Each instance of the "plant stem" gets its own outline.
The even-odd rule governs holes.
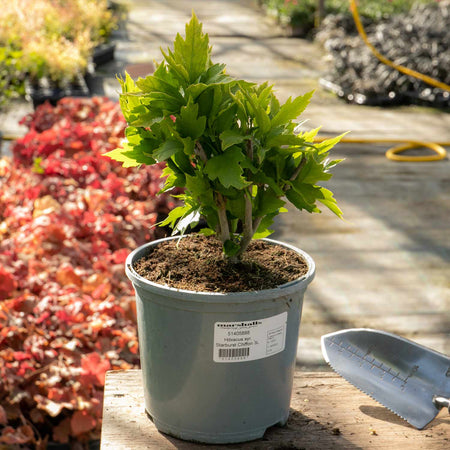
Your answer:
[[[253,158],[254,154],[253,149],[253,140],[251,139],[250,138],[247,142],[247,155],[249,159],[253,162]]]
[[[299,164],[296,169],[292,175],[289,180],[292,181],[294,181],[299,175],[302,169],[305,165],[307,161],[306,157],[303,155],[302,154],[302,158]],[[287,184],[286,183],[283,190],[286,191],[292,187]]]
[[[253,222],[252,213],[253,215],[252,207],[251,194],[248,188],[244,194],[245,206],[245,211],[243,227],[243,235],[242,239],[240,243],[240,248],[236,256],[240,259],[242,255],[246,250],[253,236],[254,232]]]
[[[297,178],[305,164],[306,164],[306,160],[307,161],[304,155],[302,155],[302,158],[298,166],[291,177],[290,176],[290,181],[294,181]]]
[[[218,213],[220,233],[220,238],[223,244],[230,239],[230,231],[227,217],[226,213],[226,209],[225,202],[222,195],[218,193],[216,202],[218,207]]]
[[[207,158],[206,154],[200,142],[198,140],[195,145],[194,150],[195,154],[201,159],[203,163],[206,163],[208,159]]]
[[[254,219],[253,224],[253,235],[256,232],[262,220],[262,217],[258,217]]]

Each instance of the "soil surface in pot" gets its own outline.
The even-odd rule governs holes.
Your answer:
[[[306,261],[296,252],[282,246],[270,244],[261,240],[252,241],[240,262],[233,264],[223,259],[222,252],[222,243],[213,236],[207,237],[200,235],[189,235],[180,240],[176,239],[162,242],[152,249],[151,253],[136,261],[134,268],[139,275],[153,282],[179,289],[207,292],[239,292],[260,290],[274,288],[283,284],[297,279],[307,273],[308,267]]]

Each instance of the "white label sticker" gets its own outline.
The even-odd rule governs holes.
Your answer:
[[[287,311],[278,315],[268,318],[237,322],[216,322],[214,332],[214,349],[213,360],[216,362],[237,362],[250,361],[268,357],[283,351],[285,347],[287,316]]]

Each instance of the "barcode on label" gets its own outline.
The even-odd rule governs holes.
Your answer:
[[[251,348],[248,347],[244,348],[235,348],[219,349],[219,358],[230,358],[241,357],[245,357],[249,356],[250,349]]]

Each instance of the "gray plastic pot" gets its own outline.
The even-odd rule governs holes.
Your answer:
[[[175,289],[151,282],[138,275],[133,268],[134,263],[166,238],[138,247],[126,260],[126,273],[132,282],[136,293],[139,341],[146,410],[159,431],[186,440],[211,444],[244,442],[262,437],[269,426],[284,425],[288,419],[304,291],[314,277],[315,265],[311,257],[302,251],[284,243],[266,239],[269,243],[282,245],[301,254],[309,265],[308,273],[303,277],[274,289],[240,293],[206,293]]]

